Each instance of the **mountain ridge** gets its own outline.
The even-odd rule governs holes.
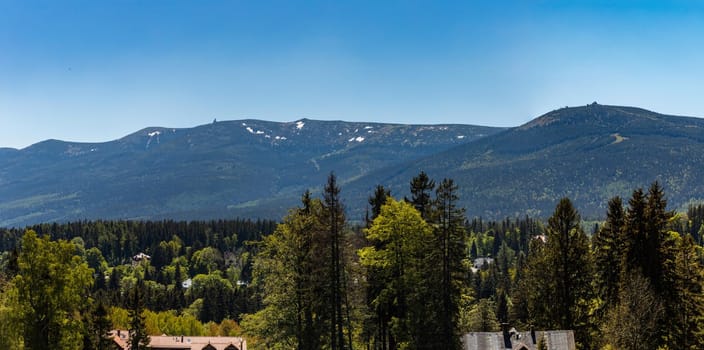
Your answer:
[[[376,168],[435,152],[502,130],[498,128],[466,125],[413,125],[355,122],[317,121],[306,119],[283,123],[246,119],[212,123],[189,128],[148,127],[113,141],[97,143],[82,143],[47,140],[21,150],[0,155],[0,226],[19,225],[44,221],[62,221],[89,218],[151,218],[225,216],[236,216],[239,208],[249,209],[264,198],[283,198],[283,202],[253,215],[260,217],[278,216],[297,200],[303,190],[320,185],[330,171],[336,171],[343,182]]]
[[[569,196],[586,218],[603,217],[608,199],[616,195],[628,197],[632,190],[659,180],[675,209],[704,199],[704,175],[699,170],[704,162],[704,119],[666,115],[638,108],[595,104],[553,110],[515,128],[495,128],[460,124],[420,125],[303,120],[282,123],[248,119],[212,123],[189,128],[147,127],[113,141],[98,143],[76,143],[48,140],[18,151],[0,151],[0,226],[14,226],[40,222],[91,219],[199,219],[237,217],[280,219],[306,189],[319,193],[329,172],[336,172],[350,220],[362,220],[367,198],[378,183],[388,187],[397,198],[408,195],[408,182],[422,170],[437,181],[451,177],[459,186],[460,203],[471,217],[500,218],[522,215],[547,216],[561,197]]]
[[[704,199],[704,178],[696,170],[704,161],[700,155],[704,150],[704,118],[669,116],[637,108],[591,104],[591,105],[554,110],[524,124],[476,141],[447,150],[433,157],[406,164],[405,168],[392,171],[381,170],[368,176],[382,179],[382,183],[395,184],[391,186],[392,192],[403,192],[403,186],[398,185],[403,178],[409,178],[420,169],[437,178],[446,177],[454,178],[460,189],[460,196],[470,215],[497,218],[520,215],[548,216],[560,197],[569,196],[586,217],[603,217],[608,199],[616,195],[627,197],[636,187],[647,187],[652,181],[661,181],[675,206],[680,209],[689,202],[698,202]]]

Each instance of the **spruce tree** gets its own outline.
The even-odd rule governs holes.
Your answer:
[[[89,316],[86,321],[86,335],[84,339],[84,350],[96,349],[94,350],[110,349],[113,343],[110,333],[112,327],[112,323],[108,317],[108,311],[105,305],[102,301],[99,301],[92,309]]]
[[[458,188],[452,179],[443,179],[437,189],[433,216],[435,227],[435,250],[430,252],[429,268],[436,270],[430,274],[430,283],[436,282],[431,279],[439,273],[440,279],[437,284],[439,291],[435,294],[439,297],[438,308],[438,345],[445,349],[459,348],[458,320],[459,316],[459,305],[462,293],[467,289],[466,283],[468,275],[465,262],[467,251],[464,208],[458,207],[459,198],[457,194]]]
[[[144,312],[145,308],[144,299],[144,284],[142,280],[138,280],[138,281],[133,288],[131,294],[130,307],[128,311],[129,321],[129,336],[128,343],[131,350],[148,350],[149,348],[150,339],[146,329]]]
[[[599,317],[604,316],[604,312],[612,306],[618,303],[619,285],[621,277],[621,264],[624,254],[624,249],[623,234],[625,219],[625,214],[621,198],[617,196],[611,199],[608,204],[608,209],[606,215],[606,221],[593,238],[593,243],[592,243],[595,268],[595,283],[597,295],[601,302]]]
[[[668,274],[672,288],[669,296],[673,300],[668,300],[669,310],[669,317],[671,327],[670,336],[667,338],[670,348],[691,349],[704,349],[704,267],[701,263],[694,240],[689,234],[677,240],[674,259],[670,261],[673,265]]]
[[[625,217],[621,240],[623,245],[624,255],[619,282],[620,290],[617,298],[612,296],[612,310],[608,314],[607,323],[602,325],[607,333],[612,334],[628,332],[635,329],[649,330],[653,335],[649,346],[688,349],[700,348],[703,343],[701,326],[702,316],[702,281],[700,259],[693,249],[693,242],[690,236],[682,237],[669,231],[672,214],[665,209],[667,204],[662,187],[656,182],[650,186],[647,195],[640,189],[633,191]],[[657,300],[658,312],[650,311],[640,314],[645,296]],[[598,283],[605,284],[605,276],[609,276],[614,268],[607,263],[600,263]],[[626,337],[617,342],[620,347],[632,348],[640,346],[640,339]],[[595,248],[601,246],[595,240]],[[602,255],[597,254],[595,258],[599,259]]]
[[[331,172],[324,188],[324,199],[323,199],[325,218],[325,224],[329,233],[330,247],[329,245],[330,273],[329,277],[330,327],[330,334],[331,350],[345,349],[345,328],[347,328],[351,337],[351,332],[349,332],[349,308],[344,307],[347,300],[345,280],[344,259],[344,229],[345,221],[344,208],[339,196],[340,192],[336,176]],[[347,347],[351,347],[351,338]],[[342,314],[344,308],[347,312]]]
[[[582,229],[579,215],[569,199],[563,198],[558,204],[545,229],[546,233],[546,241],[541,252],[534,249],[528,257],[531,270],[530,279],[534,289],[529,296],[533,310],[534,325],[541,328],[550,329],[575,329],[576,343],[581,344],[587,344],[589,334],[589,303],[592,297],[591,277],[592,273],[592,265],[588,238]]]
[[[383,187],[383,185],[377,185],[373,194],[373,195],[368,198],[368,202],[371,207],[371,215],[366,218],[367,227],[369,227],[372,221],[379,215],[381,211],[381,207],[386,203],[386,199],[391,196],[390,190]]]
[[[507,242],[503,241],[495,262],[497,275],[496,288],[496,307],[497,305],[496,315],[501,323],[508,323],[509,319],[509,295],[511,295],[511,290],[512,284],[510,270],[512,265],[513,251],[509,248]]]
[[[654,182],[649,188],[647,196],[647,200],[644,214],[645,220],[644,235],[643,240],[644,246],[644,250],[640,252],[642,257],[642,263],[641,267],[644,277],[648,278],[656,291],[660,293],[664,291],[667,287],[664,283],[663,278],[667,252],[666,251],[665,242],[668,238],[668,221],[672,217],[672,213],[666,211],[667,202],[664,196],[664,191],[658,182]]]
[[[411,199],[407,200],[418,210],[423,218],[427,220],[431,210],[432,201],[431,196],[435,186],[435,181],[429,178],[427,174],[422,170],[418,175],[411,180],[410,185]]]
[[[527,292],[528,284],[525,280],[526,266],[526,256],[524,252],[520,251],[517,256],[515,267],[515,275],[513,282],[511,297],[511,304],[509,308],[509,323],[514,324],[519,327],[527,326],[529,319]]]
[[[389,344],[392,336],[390,332],[391,313],[390,311],[393,307],[389,301],[384,302],[378,301],[379,294],[384,290],[387,279],[382,268],[372,266],[368,266],[366,270],[367,282],[366,298],[367,308],[372,311],[365,328],[366,334],[365,333],[366,341],[376,349],[386,350]],[[374,220],[380,215],[382,208],[390,197],[390,190],[386,189],[380,184],[375,189],[374,193],[369,197],[368,202],[371,207],[371,216],[367,215],[366,220],[366,228],[370,228]],[[384,249],[384,243],[380,241],[371,242],[367,241],[367,245],[372,245],[377,249]]]
[[[322,348],[329,344],[323,341],[329,333],[329,325],[331,321],[328,317],[330,311],[328,255],[322,253],[329,243],[323,222],[324,211],[321,200],[310,198],[310,192],[306,192],[302,198],[302,207],[290,211],[273,233],[265,237],[261,244],[261,250],[253,260],[253,284],[261,288],[263,306],[256,314],[246,316],[242,323],[245,329],[258,334],[267,339],[274,348],[294,348],[300,350],[313,350]]]
[[[500,330],[500,323],[494,311],[494,306],[490,299],[480,299],[471,309],[468,316],[468,331],[473,332],[495,332]]]
[[[645,215],[646,207],[646,199],[643,190],[640,188],[634,191],[628,203],[628,208],[626,212],[623,236],[624,244],[624,255],[622,271],[625,274],[636,273],[644,274],[643,266],[646,259],[643,255],[647,252],[645,234],[646,219]],[[651,285],[653,281],[648,281]]]
[[[177,263],[175,267],[174,280],[174,285],[172,291],[173,296],[171,297],[172,308],[179,312],[185,307],[186,303],[184,290],[183,285],[183,281],[181,269],[181,265]]]

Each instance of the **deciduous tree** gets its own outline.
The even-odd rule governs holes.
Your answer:
[[[422,218],[419,212],[409,204],[389,198],[370,228],[365,231],[367,239],[375,244],[363,248],[359,251],[360,261],[363,266],[376,269],[384,278],[384,287],[372,302],[373,307],[390,305],[391,322],[388,326],[391,331],[385,348],[391,349],[402,348],[415,348],[427,343],[427,329],[425,325],[426,320],[435,317],[437,310],[428,309],[428,282],[425,273],[428,269],[424,265],[424,258],[432,238],[432,228]]]
[[[48,236],[38,237],[36,233],[30,230],[24,234],[18,261],[19,272],[12,281],[17,290],[17,312],[22,321],[24,330],[23,338],[25,349],[75,349],[81,347],[83,339],[81,329],[83,325],[81,307],[89,297],[89,290],[93,280],[92,271],[87,265],[84,259],[76,254],[76,247],[72,243],[62,240],[51,242]]]

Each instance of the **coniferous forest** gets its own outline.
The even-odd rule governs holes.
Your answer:
[[[663,188],[656,182],[646,188],[635,188],[629,198],[612,197],[602,222],[584,222],[568,197],[558,201],[550,218],[507,218],[501,221],[484,221],[459,207],[458,187],[452,179],[432,179],[422,172],[409,181],[409,197],[400,198],[381,185],[369,194],[368,203],[344,203],[344,190],[331,173],[319,197],[307,191],[281,222],[247,219],[188,222],[166,221],[88,221],[48,224],[0,231],[0,349],[108,349],[111,329],[128,330],[133,350],[147,346],[150,335],[236,335],[246,337],[249,349],[460,349],[460,335],[472,331],[498,331],[502,322],[518,329],[574,330],[578,349],[704,349],[704,287],[702,240],[704,233],[704,206],[691,206],[685,214],[669,211]],[[347,218],[345,205],[367,205],[365,220],[357,224]]]

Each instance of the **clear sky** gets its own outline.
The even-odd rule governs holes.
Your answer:
[[[110,141],[147,126],[190,127],[218,120],[254,118],[287,122],[302,118],[413,123],[462,123],[514,127],[555,108],[592,103],[638,106],[664,113],[704,117],[704,1],[684,1],[537,1],[386,1],[285,1],[67,0],[0,0],[0,146],[20,148],[48,138],[76,141]]]

